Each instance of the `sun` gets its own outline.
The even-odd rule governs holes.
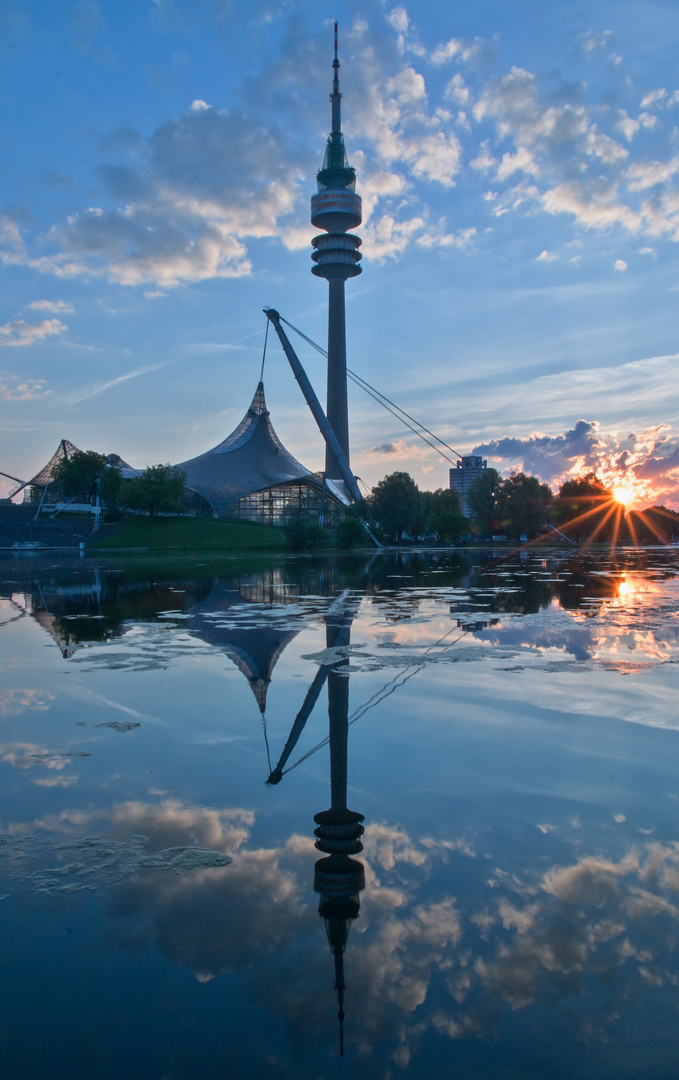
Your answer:
[[[616,502],[620,503],[626,507],[630,505],[634,499],[634,492],[630,487],[620,486],[616,486],[613,490],[613,496]]]

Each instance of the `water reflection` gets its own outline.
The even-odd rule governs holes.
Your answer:
[[[276,663],[285,649],[297,635],[299,630],[269,625],[263,627],[254,620],[249,626],[245,620],[235,623],[228,617],[236,612],[242,613],[243,606],[266,603],[265,594],[271,596],[272,584],[261,581],[242,583],[239,591],[220,581],[215,582],[208,596],[200,603],[189,606],[187,610],[191,618],[190,631],[191,635],[224,652],[248,680],[261,713],[265,715],[267,692]],[[276,596],[278,603],[282,602],[286,594]]]
[[[348,707],[349,703],[348,680],[341,668],[347,661],[341,661],[328,672],[328,699],[331,805],[329,809],[315,814],[316,848],[327,856],[315,862],[314,889],[320,895],[319,914],[323,920],[335,964],[335,987],[338,999],[338,1017],[340,1028],[340,1054],[343,1054],[344,991],[344,953],[351,924],[358,916],[360,907],[359,894],[365,887],[364,865],[350,856],[362,852],[363,815],[347,808]],[[327,644],[332,648],[337,640],[329,625]]]
[[[75,571],[70,566],[34,567],[11,567],[14,576],[25,580],[0,581],[0,595],[12,599],[18,610],[34,617],[69,655],[82,643],[110,640],[124,633],[127,622],[190,617],[189,630],[211,644],[219,644],[217,630],[225,630],[225,622],[217,617],[245,609],[297,608],[302,616],[310,611],[314,598],[334,597],[344,589],[359,590],[388,623],[414,619],[424,604],[452,591],[449,610],[461,620],[496,625],[498,615],[533,615],[555,607],[591,620],[604,606],[616,603],[622,607],[640,599],[651,602],[659,586],[676,576],[676,559],[672,553],[628,551],[613,559],[587,554],[546,556],[522,553],[496,558],[481,552],[473,563],[470,555],[403,552],[365,559],[299,560],[280,567],[233,576],[194,564],[192,575],[163,577],[157,568],[133,575],[111,566],[82,567]],[[259,629],[253,620],[248,628]]]
[[[365,1078],[460,1074],[495,1079],[624,1075],[630,1060],[651,1075],[667,1075],[678,1049],[674,1026],[679,930],[679,847],[676,824],[677,734],[648,724],[677,722],[671,663],[677,659],[677,565],[674,555],[660,551],[606,557],[561,555],[506,559],[410,554],[368,562],[303,559],[246,575],[211,566],[176,577],[158,567],[128,576],[105,564],[31,569],[33,577],[5,583],[6,637],[30,630],[32,674],[45,680],[30,693],[9,682],[0,699],[3,721],[0,868],[4,867],[1,934],[21,942],[22,956],[7,952],[13,986],[48,980],[53,1001],[37,1021],[68,1031],[73,1018],[64,988],[109,948],[111,967],[88,976],[96,998],[118,973],[114,1031],[146,1028],[154,1044],[138,1075],[186,1077],[265,1075],[274,1066],[288,1080],[334,1077],[339,1038]],[[11,1002],[0,1026],[11,1077],[45,1073],[43,1053]],[[94,695],[120,695],[127,687],[139,719],[125,732],[102,731]],[[69,787],[32,785],[26,759],[57,777],[73,731],[88,739]],[[98,1078],[109,1080],[130,1072],[110,1033],[97,1034]],[[255,707],[268,708],[272,762],[248,719]],[[135,662],[153,636],[162,677]],[[30,942],[38,934],[52,957],[49,975]],[[61,922],[77,928],[69,952],[60,949]],[[77,679],[92,712],[75,713]],[[69,1058],[69,1080],[92,1074]],[[166,727],[146,721],[149,699]],[[172,999],[172,1021],[163,1027],[163,1008]],[[621,678],[636,663],[636,680]]]
[[[335,659],[332,663],[321,664],[293,724],[282,754],[267,781],[272,786],[283,780],[283,771],[302,734],[323,686],[327,681],[330,760],[331,807],[315,814],[316,848],[326,856],[316,862],[314,872],[314,891],[319,894],[319,914],[324,923],[335,966],[335,988],[337,993],[340,1055],[344,1053],[344,955],[350,928],[360,911],[360,894],[365,888],[364,864],[350,857],[362,851],[363,815],[347,808],[349,710],[348,659]],[[326,617],[326,649],[336,651],[349,647],[351,625],[361,599],[346,591],[329,607]]]

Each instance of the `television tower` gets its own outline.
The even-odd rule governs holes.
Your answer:
[[[332,129],[328,138],[323,165],[317,176],[318,191],[311,199],[311,224],[326,232],[313,238],[312,273],[328,280],[329,290],[327,400],[327,417],[345,457],[349,462],[349,441],[346,362],[345,300],[344,284],[347,278],[356,276],[361,273],[359,248],[362,240],[347,231],[360,226],[362,219],[362,199],[355,191],[355,170],[349,165],[341,129],[341,94],[339,88],[338,29],[335,21],[334,34],[333,83],[330,98],[332,109]],[[326,475],[332,479],[341,479],[341,473],[332,452],[326,448]]]

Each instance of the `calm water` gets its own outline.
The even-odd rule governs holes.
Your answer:
[[[679,717],[677,707],[679,561],[673,549],[608,554],[434,552],[325,560],[302,558],[251,567],[198,557],[180,563],[17,557],[0,562],[2,668],[0,696],[0,932],[3,960],[0,1065],[2,1079],[107,1080],[410,1078],[675,1078],[679,1045]],[[344,1056],[340,1058],[340,1011],[344,1011]]]

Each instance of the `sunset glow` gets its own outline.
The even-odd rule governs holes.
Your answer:
[[[616,486],[613,490],[613,495],[616,502],[620,503],[626,507],[630,505],[633,502],[635,495],[634,491],[630,487],[622,486]]]

